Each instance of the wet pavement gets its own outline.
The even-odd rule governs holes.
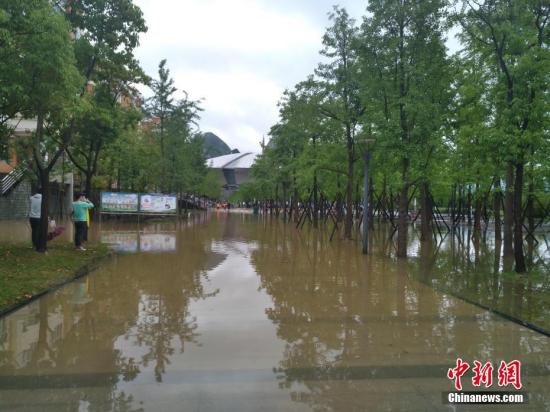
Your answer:
[[[499,306],[505,297],[519,316],[534,313],[533,320],[543,325],[549,316],[543,299],[528,298],[546,287],[544,280],[534,280],[519,293],[516,280],[512,287],[488,269],[496,264],[483,255],[484,251],[465,251],[467,258],[449,243],[430,246],[430,252],[411,241],[411,251],[418,255],[406,261],[393,259],[389,243],[378,237],[372,256],[364,257],[354,242],[328,241],[327,236],[311,229],[299,231],[277,219],[223,213],[193,216],[189,221],[140,224],[108,222],[95,226],[91,237],[112,244],[120,253],[91,274],[0,319],[0,410],[13,411],[310,411],[447,410],[550,410],[550,338],[453,296],[461,292],[489,294]],[[454,389],[446,371],[455,365],[457,356],[470,363],[491,361],[497,369],[499,361],[521,360],[522,391],[528,393],[529,404],[519,406],[451,406],[442,404],[442,392]],[[471,390],[470,370],[463,377],[464,390]],[[544,262],[544,249],[537,249]],[[455,284],[448,279],[460,276]]]

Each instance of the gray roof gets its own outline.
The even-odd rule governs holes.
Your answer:
[[[244,153],[238,153],[230,154],[212,158],[207,160],[207,167],[215,169],[250,169],[254,163],[256,158],[258,154],[250,152]]]

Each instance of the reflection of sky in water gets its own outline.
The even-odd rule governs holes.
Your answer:
[[[482,251],[494,253],[496,246],[494,230],[492,228],[485,231],[482,230],[483,236],[477,247],[473,237],[473,231],[464,226],[459,226],[454,235],[451,233],[443,230],[441,235],[437,235],[434,240],[436,247],[443,250],[448,250],[460,248],[464,249],[470,259],[475,259],[477,253]],[[550,232],[537,231],[535,235],[535,240],[529,239],[525,243],[525,249],[526,255],[531,249],[534,256],[550,264]],[[419,232],[411,229],[409,232],[408,256],[412,257],[419,256],[421,245]],[[502,243],[501,246],[500,244],[502,254]]]

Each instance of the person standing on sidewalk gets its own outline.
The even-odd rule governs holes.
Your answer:
[[[36,250],[40,242],[40,231],[41,209],[42,197],[41,190],[37,190],[35,194],[30,197],[30,207],[29,218],[31,229],[31,237],[33,246]]]
[[[76,201],[73,204],[73,215],[75,231],[75,245],[77,249],[82,250],[87,250],[82,246],[82,242],[87,238],[87,210],[94,207],[93,203],[86,198],[84,194],[79,194]]]

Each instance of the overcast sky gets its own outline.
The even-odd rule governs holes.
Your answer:
[[[320,60],[321,38],[329,24],[328,13],[336,3],[344,7],[359,24],[368,2],[358,0],[134,0],[144,13],[149,31],[141,36],[141,44],[136,53],[147,74],[157,77],[158,63],[165,57],[178,89],[187,91],[192,100],[203,99],[200,125],[201,131],[212,131],[220,137],[232,148],[237,148],[241,151],[259,151],[261,138],[278,119],[277,104],[284,90],[292,87],[312,73]]]
[[[237,148],[242,151],[259,151],[262,137],[277,120],[277,103],[286,88],[290,88],[313,72],[320,59],[321,37],[329,23],[327,15],[335,1],[325,0],[135,0],[136,4],[143,10],[149,31],[141,37],[141,44],[136,53],[147,74],[156,76],[159,60],[166,58],[177,87],[187,91],[192,99],[203,99],[200,126],[202,131],[211,131],[219,136],[232,148]],[[346,0],[338,3],[346,8],[350,14],[359,20],[366,7],[366,2],[355,0]]]

